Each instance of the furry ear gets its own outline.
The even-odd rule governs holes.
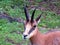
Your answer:
[[[27,22],[28,22],[30,18],[29,13],[27,8],[27,4],[25,7],[24,5],[24,10]]]
[[[40,21],[40,20],[42,13],[35,19],[38,24]]]

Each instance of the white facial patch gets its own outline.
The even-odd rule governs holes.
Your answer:
[[[28,35],[29,30],[30,32],[31,27],[32,26],[28,24],[27,23],[26,28],[23,34],[24,35]]]
[[[27,24],[25,28],[26,28],[24,32],[23,35],[28,35],[25,37],[27,39],[31,38],[36,32],[35,32],[37,30],[33,29],[34,27],[31,26],[31,24]],[[33,30],[31,30],[32,28]],[[30,31],[31,31],[31,32]],[[29,32],[30,32],[30,33]]]
[[[30,39],[33,35],[33,33],[30,33],[26,38],[26,39]]]
[[[26,39],[30,39],[33,35],[34,37],[34,35],[36,32],[36,30],[35,30],[29,34],[28,35],[26,38]]]

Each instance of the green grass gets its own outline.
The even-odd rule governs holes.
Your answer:
[[[15,45],[15,44],[13,44],[11,42],[6,41],[6,38],[8,38],[14,41],[15,43],[22,43],[23,42],[23,39],[22,39],[22,34],[18,34],[16,32],[13,33],[10,33],[14,31],[20,31],[23,32],[25,30],[23,29],[23,24],[22,23],[14,22],[13,23],[10,23],[6,19],[2,19],[0,20],[0,44],[3,45],[5,44],[5,45]],[[60,16],[59,15],[58,16],[55,13],[47,11],[47,12],[44,12],[44,14],[43,13],[41,18],[41,22],[38,24],[38,27],[47,27],[47,28],[55,28],[58,27],[59,28],[60,25],[60,18],[59,18]],[[41,14],[41,11],[37,10],[35,14],[35,19],[38,15]],[[23,17],[25,19],[25,17],[24,14],[22,13],[23,14]],[[45,30],[40,32],[47,32]],[[23,43],[27,45],[27,42],[26,43]],[[19,15],[21,18],[22,16]],[[33,13],[30,11],[31,13]],[[45,14],[47,14],[46,16]],[[17,17],[18,15],[16,15]],[[40,13],[39,12],[40,12]]]
[[[13,44],[5,39],[7,39],[7,38],[14,41],[16,43],[21,43],[23,45],[27,45],[29,41],[27,40],[28,41],[24,41],[22,37],[22,33],[19,34],[15,32],[18,32],[16,31],[23,32],[24,30],[24,28],[22,23],[15,22],[11,23],[9,23],[7,19],[0,19],[0,45],[15,45],[17,44]],[[39,29],[41,27],[53,28],[57,28],[55,27],[60,28],[60,15],[58,15],[55,13],[51,11],[44,11],[36,10],[35,17],[34,18],[38,17],[38,15],[39,15],[43,12],[41,19],[41,21],[38,25]],[[1,1],[0,2],[0,12],[5,12],[9,14],[10,16],[15,17],[20,17],[24,19],[25,19],[25,17],[24,12],[22,7],[24,7],[22,5],[24,4],[20,3],[14,2],[14,4],[12,0],[7,1],[9,0],[3,0]],[[14,9],[10,7],[12,6],[10,5],[15,6]],[[32,14],[33,10],[30,10],[30,14]],[[40,32],[47,32],[44,30],[42,31]],[[22,6],[17,6],[19,4]],[[17,0],[13,0],[15,1]],[[19,0],[21,1],[23,0]],[[38,2],[39,2],[40,1],[38,1]],[[47,29],[46,28],[46,30],[47,30]],[[14,33],[11,33],[12,32]],[[37,1],[37,0],[36,0],[36,1]]]

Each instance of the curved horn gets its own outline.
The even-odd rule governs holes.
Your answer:
[[[25,14],[27,22],[28,21],[29,21],[30,16],[29,15],[27,8],[27,6],[25,6],[24,9]]]
[[[31,22],[33,22],[34,16],[34,14],[36,10],[36,8],[35,8],[32,14],[31,18]]]

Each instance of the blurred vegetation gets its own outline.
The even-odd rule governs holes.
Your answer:
[[[17,45],[17,44],[20,44],[20,45],[27,45],[28,43],[27,44],[28,40],[27,40],[27,42],[26,41],[24,42],[24,40],[22,39],[22,32],[24,31],[24,28],[22,23],[14,22],[13,23],[9,23],[7,19],[0,19],[0,45]],[[2,12],[5,12],[11,16],[13,17],[20,17],[22,18],[25,19],[24,11],[23,11],[23,6],[24,6],[24,4],[30,5],[30,2],[28,0],[0,0],[0,11],[2,13]],[[41,17],[41,22],[38,25],[39,27],[46,27],[46,28],[60,28],[60,15],[56,14],[55,12],[47,10],[48,11],[36,10],[36,13],[35,13],[35,18],[43,12],[42,17]],[[39,2],[42,2],[42,0],[35,0],[35,1],[33,5],[38,5]],[[55,2],[55,3],[58,7],[60,6],[60,3]],[[12,41],[10,42],[8,39],[13,40],[14,41],[14,43],[11,43]],[[32,9],[28,11],[30,11],[30,14],[32,14]],[[48,5],[43,5],[44,7]],[[16,31],[18,31],[16,32]],[[18,33],[20,33],[18,34]],[[46,29],[47,30],[47,29]],[[45,31],[44,31],[45,32]],[[7,39],[8,38],[8,39]]]

